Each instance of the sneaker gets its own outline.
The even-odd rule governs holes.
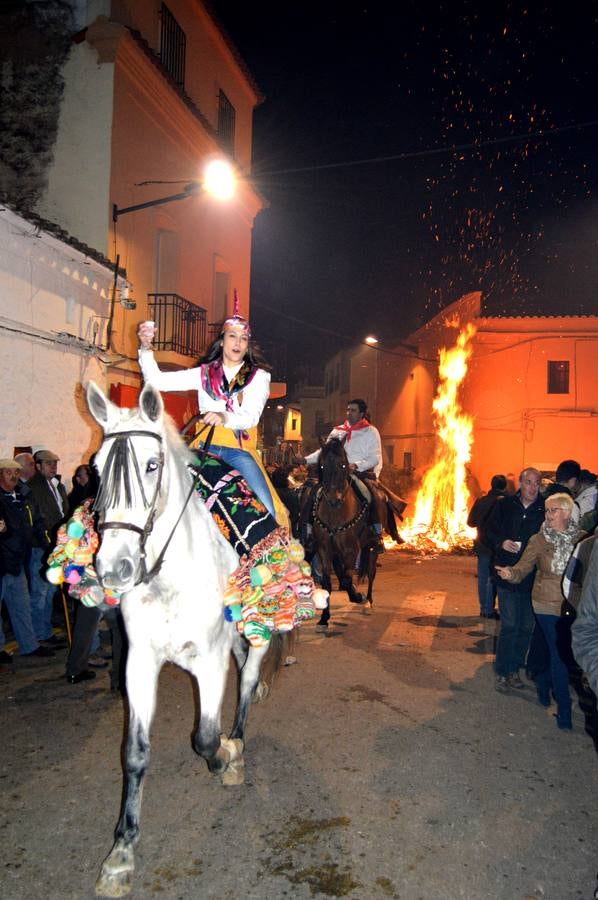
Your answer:
[[[6,651],[2,650],[0,653],[0,665],[9,665],[13,663],[13,655]]]
[[[509,686],[518,689],[524,689],[525,685],[520,676],[518,672],[514,672],[516,673],[511,673],[508,677]]]
[[[510,682],[508,676],[496,676],[495,683],[495,688],[498,692],[505,693],[509,693],[510,689]]]

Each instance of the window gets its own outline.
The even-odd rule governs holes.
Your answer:
[[[406,474],[411,474],[413,466],[412,457],[412,452],[403,452],[403,472]]]
[[[166,5],[162,3],[160,11],[160,58],[163,66],[178,87],[184,87],[185,71],[186,35]]]
[[[228,151],[232,154],[234,153],[235,124],[236,113],[233,106],[224,92],[220,89],[219,93],[218,112],[218,122],[217,129],[218,135],[222,143]]]
[[[547,366],[547,392],[550,394],[569,394],[569,361],[548,361]]]

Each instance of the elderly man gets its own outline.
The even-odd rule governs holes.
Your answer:
[[[55,534],[59,524],[66,518],[68,511],[68,500],[66,491],[57,474],[59,458],[52,450],[38,450],[34,455],[35,473],[28,484],[45,521],[50,540],[46,543],[38,539],[34,541],[30,567],[31,600],[32,618],[37,639],[48,646],[56,648],[66,644],[53,634],[52,621],[53,600],[56,590],[55,586],[47,582],[44,571],[45,558],[49,548],[49,544],[54,542]]]
[[[519,489],[514,495],[505,497],[494,506],[487,530],[487,542],[492,549],[494,564],[501,566],[513,566],[520,558],[531,536],[540,530],[544,517],[544,500],[539,493],[541,473],[532,467],[520,472]],[[524,687],[518,671],[524,665],[534,624],[531,596],[534,572],[516,584],[498,577],[497,590],[501,624],[497,643],[495,663],[496,689],[504,694],[511,689]]]
[[[37,506],[27,485],[20,483],[19,476],[21,465],[14,459],[3,457],[0,461],[0,570],[2,574],[2,601],[6,603],[13,631],[21,655],[31,657],[54,657],[52,648],[40,645],[36,638],[32,622],[30,597],[27,579],[27,567],[29,562],[34,534],[40,542],[44,540],[44,523]],[[0,662],[9,663],[12,657],[4,650],[5,641],[0,618]]]
[[[20,464],[21,470],[19,474],[19,478],[22,483],[27,483],[32,479],[36,472],[35,461],[32,453],[28,452],[22,452],[15,455],[14,460]]]

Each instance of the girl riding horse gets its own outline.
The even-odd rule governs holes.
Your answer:
[[[270,482],[257,453],[256,428],[269,396],[270,384],[270,373],[257,348],[252,344],[249,323],[239,314],[236,290],[233,315],[223,323],[222,331],[197,367],[169,372],[160,371],[151,348],[155,330],[154,322],[144,322],[139,326],[138,335],[140,343],[139,362],[145,382],[164,392],[196,390],[203,423],[216,427],[209,450],[240,472],[271,515],[282,525],[289,525],[286,512]]]

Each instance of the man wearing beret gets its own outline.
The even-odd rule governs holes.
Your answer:
[[[34,536],[40,541],[44,540],[44,523],[29,487],[18,480],[21,466],[15,459],[0,457],[0,572],[2,576],[2,601],[6,603],[13,631],[21,655],[31,657],[54,657],[54,651],[49,647],[40,645],[36,638],[32,622],[30,597],[27,579],[27,569],[29,564]],[[5,641],[0,619],[0,663],[10,663],[12,658],[4,649]]]
[[[45,579],[45,559],[51,544],[53,545],[57,528],[64,520],[68,512],[68,501],[66,491],[57,474],[59,456],[46,448],[34,453],[35,473],[29,482],[34,498],[44,519],[50,539],[47,543],[35,538],[31,559],[30,572],[32,620],[37,639],[46,645],[56,647],[64,646],[64,641],[59,640],[53,633],[52,624],[53,599],[57,588]]]

